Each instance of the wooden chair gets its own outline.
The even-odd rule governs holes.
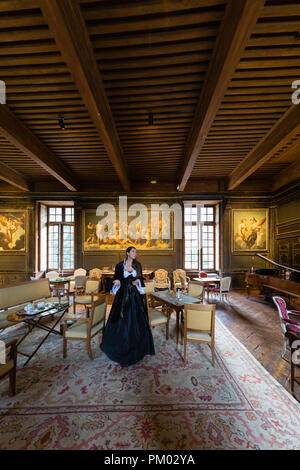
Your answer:
[[[188,281],[189,283],[190,279],[186,274],[186,272],[182,269],[177,269],[173,271],[173,284],[175,289],[178,287],[185,291],[186,291],[188,286]]]
[[[6,362],[5,364],[0,364],[0,377],[2,378],[9,374],[9,395],[14,396],[16,392],[16,378],[17,356],[17,339],[14,339],[5,343],[5,349],[4,354]]]
[[[289,339],[288,334],[291,333],[300,334],[300,317],[298,322],[288,316],[292,314],[296,316],[300,316],[300,312],[296,310],[287,310],[287,308],[285,300],[278,296],[273,296],[273,300],[277,308],[280,320],[280,324],[282,329],[283,337],[283,350],[281,356],[284,359],[287,348],[289,345]]]
[[[169,333],[169,322],[170,318],[168,312],[163,310],[163,311],[153,308],[151,300],[152,300],[151,297],[148,293],[146,296],[147,302],[146,301],[147,307],[147,311],[148,315],[149,325],[153,328],[157,326],[166,325],[166,338],[168,341]]]
[[[81,291],[77,291],[74,296],[74,300],[73,304],[74,314],[76,313],[76,304],[84,305],[88,310],[97,299],[99,294],[99,290],[100,284],[99,280],[91,280],[87,279],[86,282],[85,287],[83,292]]]
[[[79,268],[74,271],[73,277],[76,279],[77,276],[82,276],[86,277],[87,272],[86,270],[82,268]],[[75,290],[75,281],[70,281],[70,293],[73,294]]]
[[[100,291],[104,290],[103,289],[102,280],[102,270],[98,268],[93,268],[95,269],[90,270],[89,275],[89,279],[94,280],[98,280],[100,284]]]
[[[186,362],[186,352],[187,342],[197,342],[209,344],[211,348],[212,358],[212,364],[214,367],[214,360],[215,352],[214,354],[215,332],[215,317],[216,305],[188,304],[184,304],[184,323],[180,326],[181,336],[184,342],[184,362]]]
[[[204,287],[203,285],[193,281],[190,281],[188,284],[188,295],[194,297],[201,299],[202,304],[203,303],[204,293]]]
[[[59,278],[59,273],[55,271],[51,271],[47,273],[46,273],[45,277],[49,279],[55,279]]]
[[[86,276],[87,272],[85,269],[81,268],[77,269],[74,272],[74,277],[79,276]]]
[[[95,335],[100,334],[103,330],[105,326],[105,319],[107,304],[106,297],[102,297],[104,298],[99,299],[92,303],[91,311],[89,317],[85,319],[81,319],[75,322],[75,323],[68,327],[66,321],[63,325],[63,358],[67,357],[67,340],[80,340],[86,342],[88,354],[91,360],[93,360],[93,355],[91,347],[91,340]]]
[[[231,284],[231,277],[225,277],[221,279],[220,283],[220,287],[215,287],[211,289],[211,292],[213,292],[215,296],[218,295],[220,301],[227,300],[228,302],[228,298]]]
[[[155,271],[154,276],[155,290],[166,290],[170,289],[170,280],[168,276],[168,272],[166,270],[162,269],[159,269]]]

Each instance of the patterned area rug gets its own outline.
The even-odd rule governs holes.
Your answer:
[[[165,341],[165,327],[157,327],[153,330],[156,352],[154,357],[147,357],[135,366],[123,368],[113,363],[99,350],[99,337],[93,340],[94,361],[89,360],[83,342],[69,341],[67,360],[62,358],[62,338],[53,335],[29,364],[17,371],[17,395],[12,398],[7,397],[8,385],[7,379],[0,382],[0,449],[103,449],[107,450],[128,449],[161,449],[165,450],[194,449],[300,449],[300,422],[299,405],[268,373],[228,330],[218,320],[216,324],[216,367],[212,367],[209,346],[189,342],[187,350],[188,360],[185,366],[182,359],[183,346],[176,348],[175,335],[175,323],[172,319],[170,340]],[[30,345],[31,350],[38,337],[32,337]]]

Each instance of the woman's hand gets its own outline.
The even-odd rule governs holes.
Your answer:
[[[118,280],[114,280],[113,282],[113,286],[120,286],[120,281]]]
[[[132,285],[137,286],[139,284],[139,280],[136,280],[132,282]]]

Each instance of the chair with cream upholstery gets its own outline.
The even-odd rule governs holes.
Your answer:
[[[154,276],[155,290],[166,290],[170,289],[170,280],[168,276],[168,272],[166,270],[162,269],[159,269],[154,272]]]
[[[98,280],[100,284],[100,291],[104,290],[103,289],[102,276],[102,270],[98,268],[95,268],[89,271],[89,279],[94,280]]]
[[[89,271],[89,278],[93,280],[99,280],[100,282],[102,275],[102,270],[99,269],[99,268],[95,268]]]
[[[79,268],[75,270],[73,276],[75,279],[78,276],[86,276],[87,272],[86,270],[82,268]],[[73,296],[73,294],[75,290],[75,281],[70,281],[70,292]]]
[[[93,360],[93,355],[91,345],[91,340],[95,335],[99,334],[100,339],[100,333],[103,331],[105,324],[106,306],[107,308],[106,297],[99,299],[92,303],[92,306],[90,315],[88,318],[80,319],[70,326],[68,328],[66,321],[63,326],[63,358],[67,357],[67,340],[78,340],[85,341],[87,346],[88,354],[91,360]]]
[[[0,360],[2,355],[4,356],[5,363],[0,363],[0,378],[2,378],[9,374],[9,395],[14,396],[16,392],[16,378],[17,356],[17,339],[14,339],[5,343],[4,350],[0,350]]]
[[[74,277],[79,276],[86,276],[87,272],[85,269],[81,268],[78,268],[80,269],[76,269],[74,272],[74,276],[73,274]]]
[[[153,328],[157,326],[166,325],[166,338],[168,341],[169,331],[169,321],[170,319],[169,314],[166,309],[165,311],[164,308],[162,311],[155,308],[153,308],[150,293],[146,293],[147,305],[147,311],[148,315],[149,325]]]
[[[59,278],[59,273],[55,271],[51,271],[47,273],[46,273],[45,277],[48,279],[55,279]]]
[[[189,283],[190,279],[186,274],[186,272],[182,269],[177,269],[173,271],[173,283],[175,290],[176,288],[180,288],[184,291],[186,291],[188,286],[188,281]]]
[[[197,304],[184,304],[184,323],[180,326],[181,333],[184,343],[184,362],[186,362],[186,352],[187,342],[197,342],[209,344],[211,349],[212,357],[212,364],[214,367],[214,358],[215,328],[215,317],[216,305],[211,304],[207,305]]]
[[[230,289],[231,283],[231,277],[228,276],[221,279],[220,284],[220,288],[216,287],[211,290],[214,294],[215,296],[218,295],[220,301],[225,300],[229,301],[228,300],[228,297]]]
[[[79,292],[77,291],[74,296],[73,309],[74,307],[74,315],[76,312],[76,304],[84,305],[87,309],[96,301],[98,297],[100,284],[99,280],[88,280],[90,279],[86,280],[85,288],[82,294],[83,295],[79,295]]]
[[[203,304],[204,289],[204,287],[203,285],[193,281],[190,281],[188,284],[188,295],[194,297],[200,298]]]

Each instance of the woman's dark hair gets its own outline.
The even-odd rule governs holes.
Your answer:
[[[142,273],[140,271],[140,264],[135,258],[132,262],[132,267],[136,270],[137,274],[138,277],[142,275]],[[137,250],[136,249],[134,246],[129,246],[126,250],[126,261],[128,258],[128,253],[133,249]]]

